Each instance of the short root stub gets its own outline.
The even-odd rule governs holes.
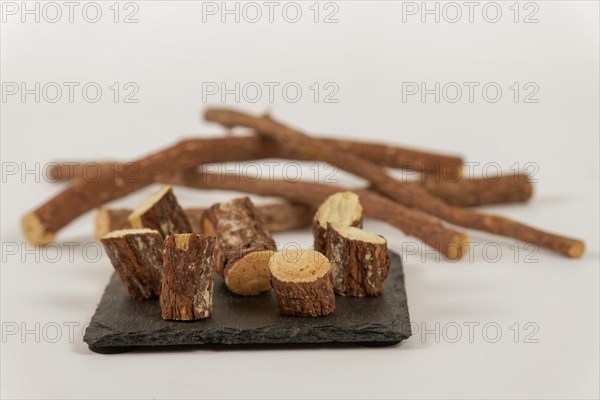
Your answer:
[[[160,232],[163,237],[177,233],[192,233],[192,228],[186,215],[177,200],[170,186],[166,186],[149,197],[137,208],[128,216],[128,222],[132,228],[147,228],[154,229]]]
[[[164,252],[163,275],[160,297],[160,302],[163,320],[196,320],[210,317],[212,310],[213,285],[216,262],[215,256],[217,244],[214,237],[201,234],[174,234],[167,237],[164,243]]]
[[[240,295],[255,295],[270,289],[270,276],[268,270],[268,258],[276,249],[275,243],[253,204],[248,197],[242,197],[225,202],[215,204],[204,212],[201,221],[203,231],[216,237],[219,247],[219,255],[217,263],[217,272],[222,275],[229,290]]]
[[[149,229],[124,229],[110,232],[101,239],[101,241],[112,264],[131,297],[137,300],[142,300],[154,298],[160,294],[163,263],[163,239],[158,231]]]
[[[384,288],[384,282],[388,274],[390,265],[386,239],[380,236],[355,227],[349,227],[336,229],[332,224],[328,224],[327,237],[327,247],[326,256],[330,260],[334,289],[337,294],[345,296],[360,297],[369,295],[376,296],[383,294]]]
[[[325,254],[327,247],[327,224],[330,223],[338,227],[362,227],[363,217],[363,209],[358,195],[352,192],[347,191],[336,193],[328,197],[319,207],[313,219],[313,227],[314,249]]]
[[[281,312],[285,315],[301,317],[319,317],[328,315],[335,310],[335,298],[329,260],[322,254],[316,251],[292,249],[279,252],[272,255],[269,262],[269,268],[271,275],[271,283]]]

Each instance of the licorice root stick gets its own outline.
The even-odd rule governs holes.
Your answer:
[[[459,259],[466,253],[467,245],[467,235],[445,226],[437,219],[419,211],[410,209],[369,190],[357,190],[365,215],[385,222],[401,230],[408,235],[416,237],[442,254],[449,259]],[[255,194],[263,196],[275,196],[317,207],[330,196],[336,193],[349,190],[342,187],[326,184],[248,178],[233,174],[217,174],[201,173],[189,170],[170,179],[173,184],[202,189],[228,190]]]
[[[275,141],[283,148],[303,156],[334,164],[345,170],[370,181],[381,192],[405,206],[418,209],[456,225],[514,238],[519,240],[552,250],[569,257],[580,258],[584,250],[583,241],[543,231],[504,217],[477,212],[469,209],[453,206],[430,194],[423,188],[407,185],[403,182],[390,176],[385,169],[369,160],[348,152],[334,144],[325,144],[297,130],[278,122],[267,116],[258,117],[229,109],[211,108],[206,111],[205,116],[206,120],[219,123],[228,128],[239,126],[253,129],[260,135]]]

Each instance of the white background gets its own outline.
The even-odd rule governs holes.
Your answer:
[[[103,13],[99,23],[85,22],[78,7],[70,24],[66,6],[58,23],[6,14],[1,33],[1,80],[32,86],[37,82],[97,82],[104,91],[98,103],[88,103],[77,90],[72,104],[65,93],[57,103],[16,95],[3,99],[1,117],[2,156],[1,395],[6,398],[230,398],[333,397],[344,398],[487,397],[590,398],[599,396],[599,228],[599,9],[597,1],[538,1],[528,9],[521,3],[518,23],[513,22],[512,2],[498,2],[503,16],[493,24],[483,19],[481,2],[469,24],[466,6],[458,23],[404,15],[402,2],[338,2],[337,23],[314,23],[311,3],[301,3],[302,19],[296,24],[284,21],[279,5],[270,24],[265,6],[261,22],[220,21],[220,15],[203,17],[201,2],[138,1],[137,24],[113,23],[112,2],[100,2]],[[272,104],[266,96],[254,104],[241,97],[238,107],[251,111],[272,110],[275,116],[309,132],[401,144],[457,154],[482,165],[493,162],[508,170],[515,164],[535,163],[539,168],[534,197],[529,203],[485,208],[542,228],[585,239],[588,247],[583,259],[571,260],[541,249],[528,263],[522,247],[515,263],[511,240],[469,231],[477,246],[470,259],[455,263],[436,260],[432,254],[404,254],[411,319],[420,330],[404,344],[389,348],[179,350],[106,355],[90,353],[81,337],[113,269],[105,256],[93,263],[83,258],[83,245],[92,242],[92,214],[79,218],[59,235],[60,242],[78,242],[71,260],[66,247],[58,251],[27,250],[19,225],[20,218],[64,187],[21,171],[61,159],[133,159],[187,136],[221,135],[220,127],[202,122],[199,114],[209,104],[222,104],[218,95],[203,102],[202,83],[295,82],[304,89],[300,101],[291,104],[277,90]],[[413,96],[402,102],[402,82],[480,83],[471,104],[465,91],[457,103]],[[230,198],[234,193],[176,190],[183,204],[202,206]],[[366,227],[387,236],[391,250],[401,251],[414,240],[383,223],[367,220]],[[114,82],[138,84],[137,103],[114,102],[109,88]],[[309,86],[334,82],[339,88],[335,103],[315,102]],[[537,84],[536,103],[515,102],[510,87],[515,82]],[[309,230],[275,235],[278,241],[312,245]],[[503,90],[501,99],[493,104],[481,96],[481,86],[495,81]],[[134,207],[152,188],[114,203]],[[502,328],[502,336],[493,344],[494,331],[481,332],[486,322]],[[362,182],[342,172],[335,176],[342,184],[355,185]],[[528,321],[540,328],[531,338],[538,343],[525,343]],[[538,23],[521,22],[536,7]],[[479,323],[470,342],[466,323]],[[462,327],[462,336],[453,344],[456,323]],[[490,241],[499,243],[485,254],[480,249]],[[439,341],[434,334],[421,335],[423,328],[439,332]],[[74,324],[74,340],[70,340],[67,324]],[[20,170],[13,176],[6,172],[16,164]],[[503,249],[500,259],[493,263],[497,247]],[[20,332],[8,336],[7,331],[17,326]],[[515,343],[515,321],[520,334]]]

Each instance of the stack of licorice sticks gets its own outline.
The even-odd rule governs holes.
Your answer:
[[[532,187],[525,174],[512,174],[493,179],[461,177],[463,161],[456,157],[379,144],[312,137],[275,120],[268,115],[258,116],[223,108],[211,108],[206,111],[205,119],[229,129],[236,127],[250,128],[255,135],[239,137],[230,136],[214,139],[186,139],[173,146],[131,162],[73,163],[56,163],[50,171],[53,179],[72,181],[68,187],[40,207],[24,216],[21,224],[29,243],[43,245],[52,243],[60,230],[82,214],[155,183],[164,183],[202,189],[231,190],[259,195],[279,197],[287,201],[271,206],[279,211],[273,222],[278,224],[276,230],[294,229],[310,223],[310,218],[319,204],[334,193],[350,190],[359,195],[366,216],[383,221],[422,241],[449,259],[456,260],[467,254],[468,235],[445,224],[479,230],[507,237],[548,249],[569,257],[580,258],[584,251],[584,241],[543,231],[507,218],[473,210],[473,206],[525,201],[531,197]],[[198,169],[202,164],[257,160],[266,158],[277,158],[327,162],[369,181],[371,187],[354,190],[334,185],[302,181],[264,180],[233,174],[202,173]],[[407,182],[392,177],[385,168],[398,168],[421,172],[424,179]],[[103,210],[103,218],[109,222],[128,211]],[[85,170],[92,167],[100,170],[95,179],[85,179]]]

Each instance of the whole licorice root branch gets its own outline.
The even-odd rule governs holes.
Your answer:
[[[445,226],[437,219],[419,211],[410,209],[369,190],[353,190],[359,195],[365,216],[383,221],[401,230],[408,235],[416,237],[442,254],[449,259],[460,259],[467,250],[467,235],[453,230]],[[281,180],[268,180],[244,177],[236,174],[218,174],[204,173],[188,170],[169,179],[172,184],[203,189],[228,190],[255,194],[263,196],[273,196],[318,207],[321,203],[331,195],[348,189],[332,185],[306,182],[297,182]]]
[[[334,144],[324,143],[312,138],[301,132],[276,121],[268,116],[259,117],[231,110],[214,108],[206,110],[205,117],[207,121],[217,122],[228,128],[239,126],[250,128],[262,136],[276,141],[281,147],[305,157],[334,164],[345,170],[368,180],[381,192],[387,196],[408,207],[417,208],[427,213],[457,225],[513,238],[558,252],[569,257],[580,257],[585,249],[583,241],[549,233],[503,217],[485,214],[463,208],[450,205],[420,187],[407,185],[403,182],[390,176],[384,168],[366,159],[351,153]]]
[[[465,207],[528,201],[531,197],[533,189],[527,175],[522,173],[515,174],[509,173],[497,177],[479,178],[464,177],[456,179],[445,179],[439,175],[424,175],[422,179],[405,181],[405,185],[422,187],[430,193],[449,204]],[[71,162],[65,162],[55,163],[49,167],[49,175],[53,181],[71,181],[80,177],[92,179],[99,173],[107,173],[99,171],[111,171],[119,167],[120,163],[116,162]],[[397,169],[400,164],[388,163],[384,161],[381,165],[394,165]],[[245,138],[230,138],[234,139],[247,139]],[[168,180],[163,182],[169,184]]]
[[[206,163],[238,161],[246,161],[272,157],[289,158],[288,152],[279,147],[274,142],[253,137],[229,137],[214,139],[194,139],[184,140],[168,148],[132,162],[110,167],[110,173],[102,173],[92,179],[79,179],[66,189],[32,212],[25,215],[22,220],[22,229],[28,241],[33,244],[45,245],[53,242],[56,234],[65,226],[84,213],[113,200],[123,197],[153,183],[162,175],[168,175]],[[404,167],[425,168],[418,160],[431,160],[432,165],[444,164],[449,165],[463,164],[460,159],[421,152],[409,151],[395,147],[358,142],[348,142],[336,140],[324,140],[320,143],[325,143],[347,146],[362,157],[367,157],[392,167]],[[307,156],[303,159],[313,159]]]
[[[117,168],[111,173],[102,173],[98,179],[91,180],[83,179],[77,180],[66,189],[32,212],[25,215],[22,220],[22,228],[29,243],[44,245],[53,242],[57,232],[77,217],[105,203],[122,197],[151,184],[162,174],[169,175],[205,163],[248,160],[255,159],[255,155],[264,149],[260,141],[246,140],[247,147],[232,147],[230,141],[225,138],[205,140],[185,140],[163,150]]]
[[[462,170],[463,160],[459,157],[375,143],[325,138],[318,139],[325,144],[334,144],[352,153],[386,167],[422,172],[448,178],[454,178],[460,175]],[[120,162],[105,160],[103,161],[65,161],[52,163],[48,169],[48,179],[55,182],[72,181],[79,177],[84,176],[94,179],[99,172],[105,170],[118,170]],[[231,149],[241,149],[245,152],[244,156],[245,160],[268,158],[290,158],[291,154],[272,141],[266,140],[255,136],[245,137],[229,137],[217,140],[226,142]],[[189,143],[206,141],[211,139],[190,139]],[[243,161],[234,159],[221,160],[224,161]],[[313,160],[310,158],[304,157],[299,160]]]

